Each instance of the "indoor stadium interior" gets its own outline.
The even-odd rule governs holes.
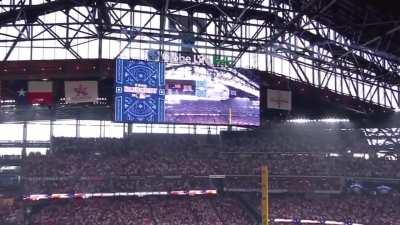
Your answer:
[[[0,0],[0,225],[329,225],[400,225],[400,20],[400,2],[391,0],[87,0]]]

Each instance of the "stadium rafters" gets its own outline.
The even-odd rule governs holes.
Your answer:
[[[399,148],[400,144],[400,129],[398,128],[364,128],[363,131],[368,142],[372,149],[379,153],[383,155],[394,157],[394,158],[398,160],[399,154],[397,150]]]
[[[217,1],[201,0],[87,0],[81,1],[59,0],[48,1],[38,0],[0,1],[0,56],[1,60],[71,59],[104,58],[113,59],[118,57],[146,59],[148,50],[173,51],[187,55],[200,54],[212,57],[227,56],[232,66],[255,68],[301,81],[320,88],[351,96],[390,108],[400,108],[399,91],[400,52],[397,51],[396,32],[400,30],[399,24],[400,18],[384,13],[361,1],[339,0],[312,0],[302,1],[280,0],[221,0]]]

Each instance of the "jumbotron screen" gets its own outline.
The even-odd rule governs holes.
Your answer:
[[[188,63],[181,64],[152,61],[132,60],[126,60],[118,59],[116,64],[115,105],[115,121],[130,123],[155,123],[188,124],[223,125],[254,126],[260,126],[260,89],[257,77],[252,73],[244,74],[232,69],[212,67],[213,66]]]

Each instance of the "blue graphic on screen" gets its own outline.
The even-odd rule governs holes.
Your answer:
[[[165,72],[165,67],[163,63],[150,61],[130,60],[124,60],[118,59],[116,64],[117,68],[116,79],[115,119],[116,121],[121,122],[157,123],[160,123],[164,122],[165,114],[165,80],[164,76]]]
[[[117,60],[116,79],[115,118],[116,122],[190,124],[256,126],[260,126],[260,93],[259,78],[251,70],[240,70],[229,68],[220,68],[188,63],[180,64],[168,62],[164,63],[153,61],[127,60]]]

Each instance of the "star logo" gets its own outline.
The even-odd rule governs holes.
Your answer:
[[[77,97],[84,96],[88,96],[88,90],[87,92],[88,87],[84,87],[83,85],[79,85],[79,87],[75,88],[74,89],[75,92]]]
[[[19,97],[23,97],[26,96],[26,91],[23,89],[19,89],[21,90],[17,91]]]

